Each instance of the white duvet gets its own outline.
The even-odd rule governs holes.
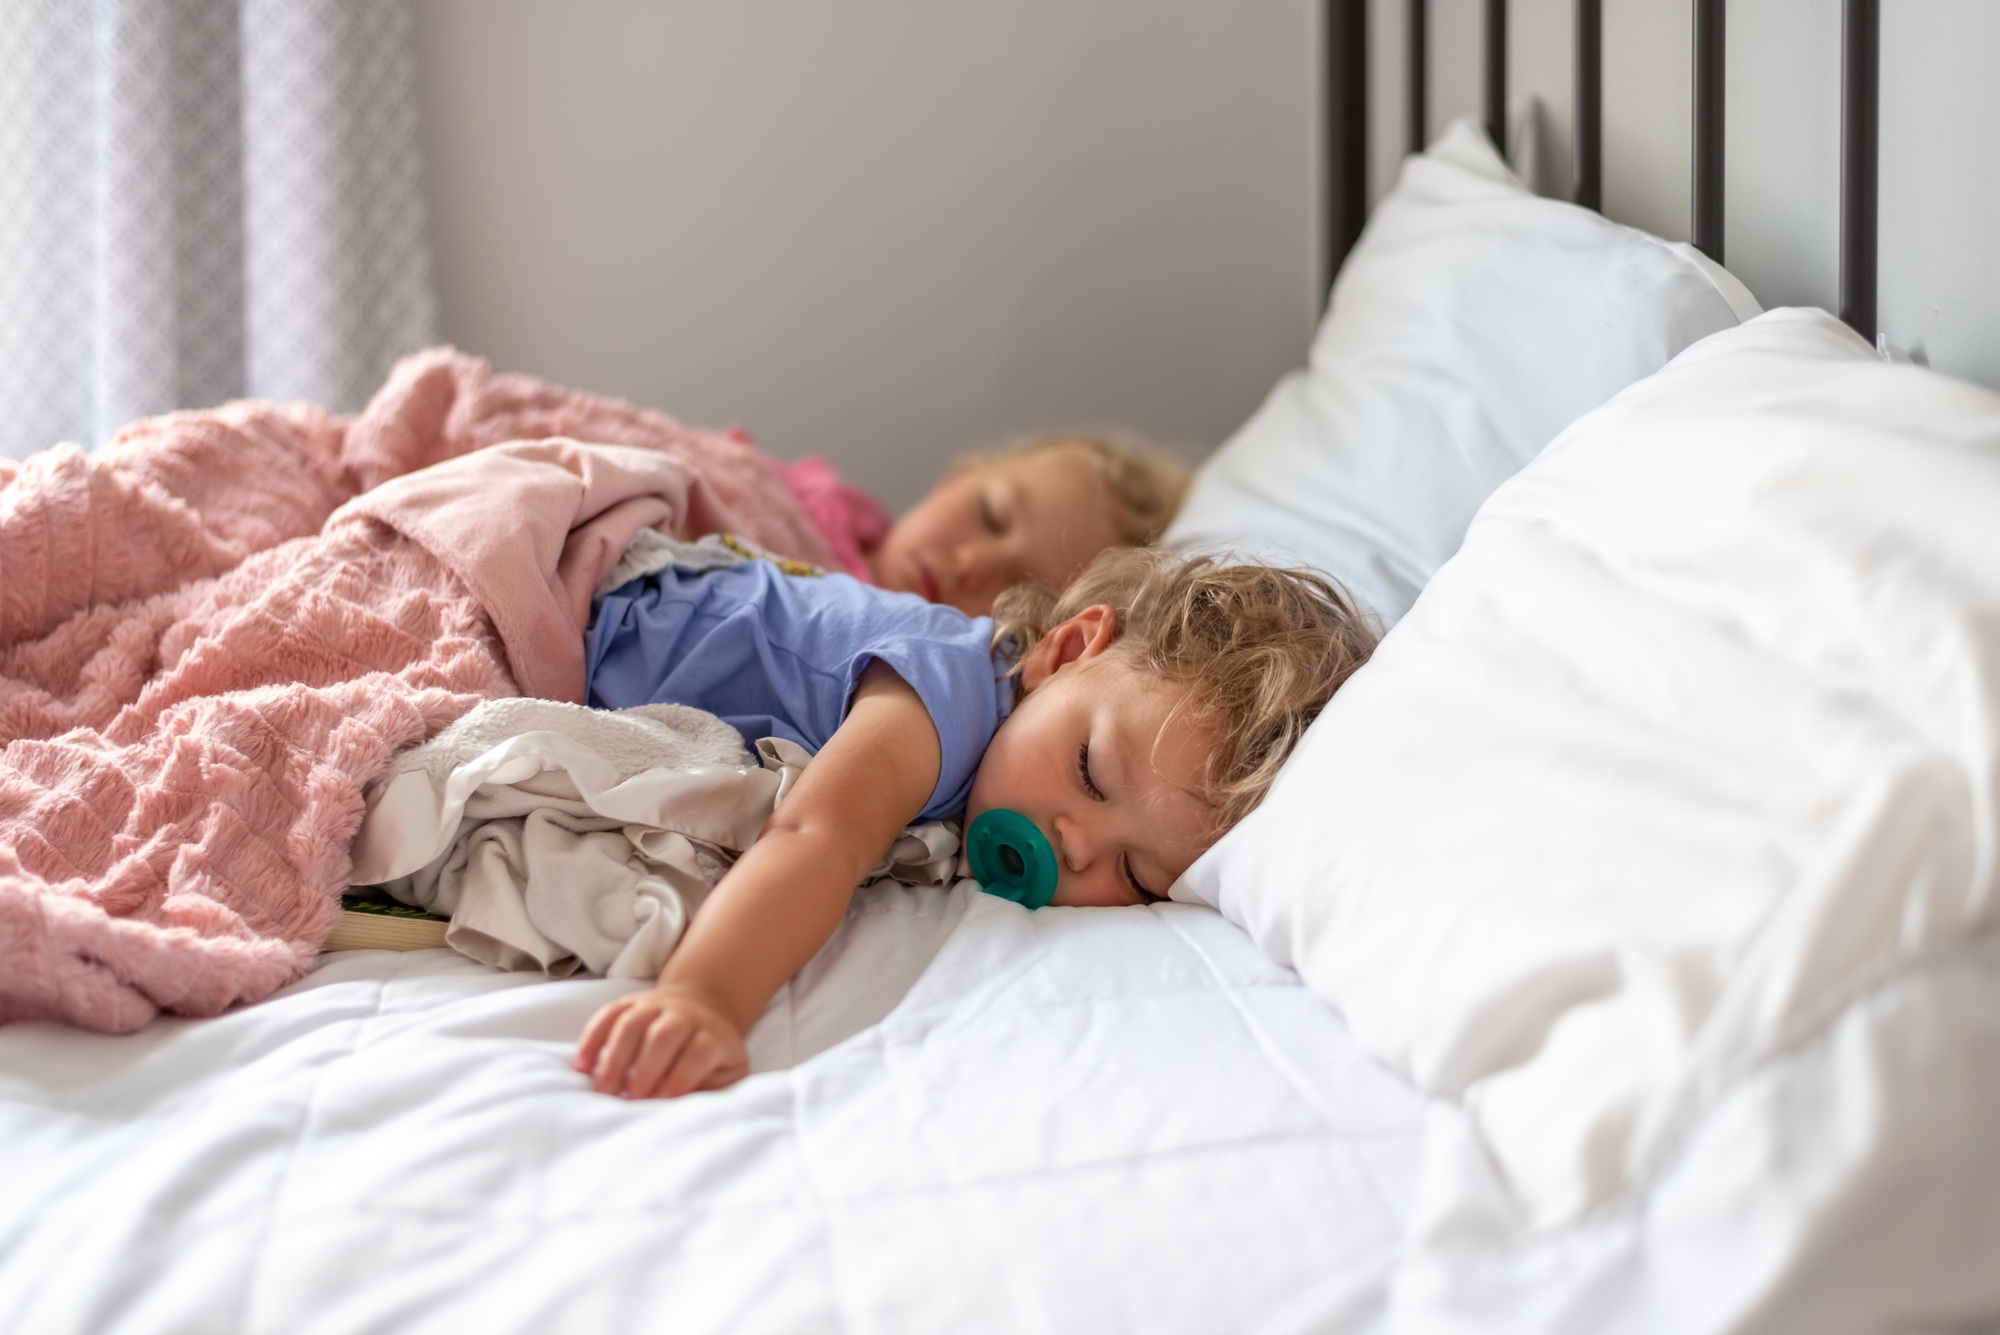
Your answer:
[[[751,1036],[757,1073],[730,1090],[671,1103],[629,1103],[592,1094],[566,1064],[583,1021],[623,984],[500,973],[443,951],[346,953],[273,1000],[209,1021],[164,1021],[122,1038],[39,1024],[0,1028],[0,1330],[28,1335],[74,1332],[686,1332],[1361,1331],[1378,1329],[1416,1165],[1421,1103],[1402,1083],[1360,1058],[1330,1010],[1218,915],[1192,907],[1036,912],[967,891],[869,889],[831,947],[781,995]]]

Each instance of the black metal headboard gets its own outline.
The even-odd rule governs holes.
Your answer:
[[[1880,0],[1843,0],[1839,277],[1839,315],[1871,342],[1876,336],[1877,221]],[[1368,0],[1326,0],[1327,270],[1332,276],[1359,234],[1367,213]],[[1724,76],[1726,0],[1692,0],[1694,21],[1693,160],[1691,242],[1720,263],[1723,254]],[[1593,210],[1602,206],[1602,0],[1574,0],[1573,53],[1575,88],[1574,201]],[[1484,0],[1483,119],[1496,146],[1506,150],[1507,0]],[[1428,0],[1406,0],[1406,144],[1415,153],[1427,144]]]

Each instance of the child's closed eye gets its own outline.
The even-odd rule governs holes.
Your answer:
[[[1117,861],[1118,873],[1125,886],[1130,889],[1142,904],[1163,903],[1166,897],[1152,892],[1140,883],[1132,867],[1128,856],[1121,854]],[[1089,745],[1087,740],[1079,747],[1076,765],[1079,780],[1086,793],[1095,801],[1102,802],[1106,800],[1105,795],[1095,782],[1090,768]]]
[[[1089,756],[1089,745],[1087,741],[1078,748],[1077,769],[1080,781],[1087,794],[1095,801],[1105,801],[1105,796],[1095,783],[1090,769]]]
[[[1138,896],[1141,904],[1152,904],[1166,902],[1166,897],[1152,892],[1139,883],[1132,869],[1128,858],[1121,856],[1119,860],[1119,867],[1122,875],[1129,888]]]

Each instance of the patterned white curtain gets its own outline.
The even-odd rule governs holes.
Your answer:
[[[244,396],[310,400],[348,411],[362,405],[396,357],[434,341],[435,313],[425,241],[417,133],[413,20],[409,0],[0,0],[0,456],[21,457],[65,439],[95,446],[132,418]]]

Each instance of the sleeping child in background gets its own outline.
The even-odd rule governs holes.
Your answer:
[[[1111,547],[1149,545],[1169,524],[1189,487],[1188,471],[1156,447],[1131,437],[1060,433],[1028,438],[1004,449],[962,458],[922,501],[894,522],[875,499],[842,480],[825,460],[813,456],[779,468],[786,484],[827,540],[844,572],[885,589],[913,593],[976,616],[986,615],[1001,592],[1021,582],[1063,588],[1099,553]]]
[[[1374,631],[1335,584],[1308,572],[1219,563],[1151,548],[1105,551],[1060,596],[1032,584],[1007,591],[989,619],[835,575],[798,574],[764,559],[702,571],[671,566],[623,584],[599,599],[586,640],[587,704],[609,709],[670,702],[710,710],[748,737],[785,736],[817,754],[753,842],[713,889],[652,988],[611,1001],[587,1023],[574,1063],[601,1091],[635,1099],[726,1087],[748,1072],[744,1036],[776,991],[831,937],[859,883],[908,824],[963,814],[976,851],[981,827],[1011,830],[1012,873],[1038,858],[1046,902],[1072,906],[1157,903],[1192,862],[1260,799],[1301,734],[1374,645]],[[1013,461],[1067,455],[1031,449]]]

